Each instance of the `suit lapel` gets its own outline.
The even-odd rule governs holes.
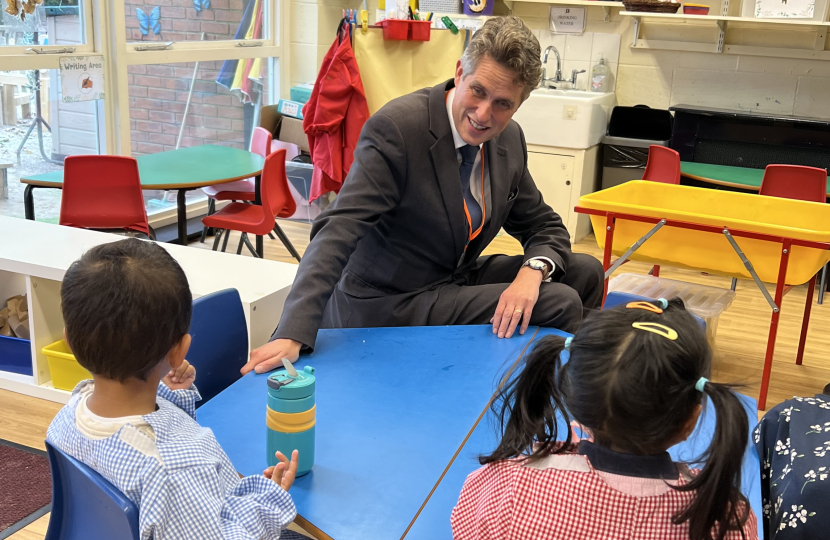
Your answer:
[[[452,86],[452,80],[432,88],[429,99],[430,131],[437,140],[430,148],[432,163],[452,231],[456,254],[460,256],[464,249],[468,227],[464,215],[458,162],[445,102],[445,94]]]
[[[506,149],[498,144],[498,138],[485,143],[489,172],[492,209],[490,213],[490,218],[481,234],[482,237],[490,237],[494,228],[499,228],[503,222],[502,215],[506,205],[510,187],[510,179],[507,173],[507,154]]]

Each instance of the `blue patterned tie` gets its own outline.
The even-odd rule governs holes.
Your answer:
[[[474,197],[471,190],[471,176],[476,157],[479,150],[479,146],[465,145],[459,148],[462,157],[462,161],[460,165],[460,173],[462,192],[470,217],[472,230],[470,232],[476,231],[480,226],[482,219],[482,212],[481,207]]]

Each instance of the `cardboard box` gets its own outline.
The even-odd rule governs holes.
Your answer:
[[[284,115],[296,118],[301,119],[303,118],[302,111],[304,104],[299,102],[287,100],[280,99],[278,103],[277,108],[278,112]]]

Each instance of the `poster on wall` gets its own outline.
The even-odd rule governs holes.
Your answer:
[[[815,0],[756,0],[755,7],[755,18],[801,18],[812,19],[815,11]]]
[[[73,56],[59,58],[62,92],[62,100],[66,103],[96,100],[103,100],[105,96],[104,91],[104,73],[103,66],[104,56]]]

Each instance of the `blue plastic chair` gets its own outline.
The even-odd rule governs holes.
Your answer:
[[[99,474],[87,466],[54,447],[47,440],[46,445],[52,476],[52,499],[51,514],[45,540],[139,540],[139,511],[135,504]]]
[[[196,385],[202,398],[197,404],[197,408],[211,399],[241,377],[240,369],[248,360],[248,330],[240,296],[236,289],[226,289],[194,300],[190,332],[192,340],[187,359],[196,369]]]
[[[649,302],[653,302],[657,299],[654,299],[634,294],[612,291],[606,295],[606,299],[602,309],[604,310],[612,308],[622,304],[627,304],[631,302],[645,301]],[[690,312],[694,318],[698,321],[704,331],[706,331],[706,324],[704,319]]]

